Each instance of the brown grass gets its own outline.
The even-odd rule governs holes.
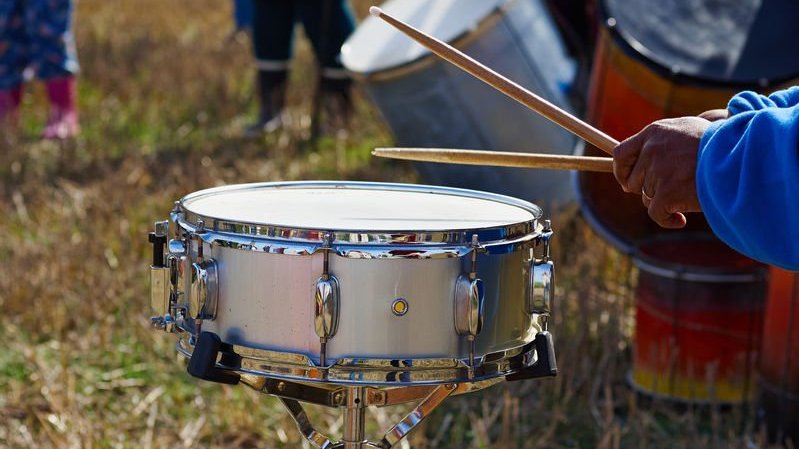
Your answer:
[[[307,144],[311,56],[306,45],[301,44],[290,94],[292,125],[282,133],[256,141],[239,140],[236,133],[254,112],[251,59],[246,41],[226,42],[230,27],[228,4],[209,0],[137,0],[80,0],[76,28],[82,66],[81,105],[84,134],[78,141],[61,145],[35,139],[46,113],[38,86],[25,102],[24,136],[0,138],[0,258],[4,263],[0,288],[0,448],[277,448],[301,446],[300,436],[275,400],[242,387],[232,388],[196,381],[185,373],[184,362],[175,355],[172,338],[149,329],[147,234],[154,220],[165,218],[173,201],[190,192],[214,185],[255,181],[326,178],[413,182],[416,178],[409,165],[369,159],[370,148],[391,143],[374,110],[359,97],[356,123],[346,139],[325,138],[313,145]],[[573,210],[555,215],[559,307],[554,323],[561,374],[557,379],[500,385],[478,394],[451,399],[410,439],[413,447],[484,448],[731,448],[744,446],[746,432],[751,432],[749,408],[676,411],[662,403],[643,409],[625,384],[632,329],[630,263],[592,234]],[[370,410],[369,436],[378,436],[408,408]],[[314,409],[314,419],[322,430],[336,434],[341,422],[336,410]],[[355,1],[362,17],[368,3]]]

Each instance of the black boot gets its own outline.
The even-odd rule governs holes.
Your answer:
[[[285,104],[285,97],[287,85],[287,71],[272,71],[258,70],[258,95],[260,106],[260,113],[257,121],[245,129],[245,137],[256,137],[279,130],[283,125],[282,115]]]
[[[322,121],[322,133],[332,135],[346,134],[350,128],[350,124],[353,113],[353,107],[351,93],[351,80],[347,79],[322,77],[320,85]]]

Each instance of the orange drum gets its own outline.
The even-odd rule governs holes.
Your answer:
[[[765,271],[762,266],[740,255],[714,239],[681,236],[677,238],[658,239],[641,245],[635,260],[639,273],[636,295],[636,325],[631,382],[637,390],[650,395],[688,402],[738,403],[749,399],[754,392],[755,362],[760,343],[765,287]]]
[[[799,14],[799,3],[794,0],[745,0],[721,2],[713,0],[602,0],[599,7],[606,26],[601,30],[595,53],[590,85],[587,115],[588,120],[616,139],[622,140],[634,134],[651,122],[661,118],[697,114],[710,109],[725,108],[730,97],[747,88],[767,92],[792,83],[787,81],[799,78],[799,58],[787,57],[794,53],[790,46],[799,39],[799,30],[794,23]],[[661,234],[677,234],[710,230],[700,213],[688,216],[689,228],[681,231],[665,231],[651,221],[641,203],[640,195],[624,194],[610,174],[584,172],[577,175],[578,191],[584,214],[598,232],[625,252],[633,253],[637,243]],[[589,155],[605,155],[591,146],[583,152]]]
[[[796,447],[799,442],[799,275],[772,267],[770,274],[768,297],[765,316],[760,367],[760,391],[759,418],[768,431],[768,437],[771,442],[781,442],[788,439],[792,441],[791,447]]]

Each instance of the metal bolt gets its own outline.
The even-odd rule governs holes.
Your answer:
[[[154,316],[156,317],[151,317],[151,323],[153,327],[160,330],[164,330],[166,327],[166,321],[164,317],[158,316]]]
[[[167,221],[158,221],[156,222],[155,223],[155,235],[160,237],[164,237],[167,236],[168,232],[169,222]]]

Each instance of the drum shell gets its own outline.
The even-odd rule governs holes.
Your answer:
[[[751,399],[753,393],[755,363],[760,345],[765,292],[765,278],[762,267],[735,253],[714,240],[681,237],[654,241],[641,246],[635,261],[639,269],[638,283],[635,291],[636,309],[636,324],[631,381],[637,390],[646,394],[682,402],[701,403],[737,403]],[[700,255],[702,266],[696,264],[697,258],[685,249],[690,247]],[[689,266],[684,258],[690,258],[694,265]]]
[[[770,268],[769,289],[765,315],[760,364],[760,391],[758,415],[760,423],[765,425],[770,442],[781,442],[786,439],[791,439],[795,445],[799,440],[799,359],[796,354],[799,343],[799,276],[795,273],[785,271],[775,267]]]
[[[461,359],[468,357],[468,344],[455,332],[454,309],[455,280],[469,269],[471,258],[414,259],[410,258],[360,259],[333,255],[330,259],[330,273],[338,282],[340,293],[339,329],[327,344],[327,358],[331,363],[341,358],[408,359],[440,358]],[[206,243],[205,254],[217,261],[220,287],[217,318],[203,322],[203,329],[217,333],[224,342],[252,348],[302,354],[319,363],[320,340],[314,329],[314,287],[323,269],[323,253],[301,256],[248,251]],[[503,254],[481,255],[477,259],[478,275],[485,284],[485,321],[483,330],[476,339],[476,353],[480,355],[520,346],[532,340],[536,331],[531,316],[524,312],[524,250]],[[392,313],[392,302],[400,297],[408,303],[408,312],[400,317]]]
[[[382,114],[399,146],[489,149],[504,151],[529,151],[571,154],[576,140],[571,134],[452,65],[430,55],[409,65],[372,73],[355,73],[369,97]],[[507,77],[565,109],[570,109],[567,94],[574,72],[574,63],[567,56],[559,34],[540,0],[517,0],[507,2],[506,10],[497,12],[484,20],[476,30],[452,43],[455,47]],[[568,173],[558,171],[420,163],[418,167],[423,178],[433,184],[470,188],[500,193],[536,202],[544,206],[565,203],[574,199]]]

